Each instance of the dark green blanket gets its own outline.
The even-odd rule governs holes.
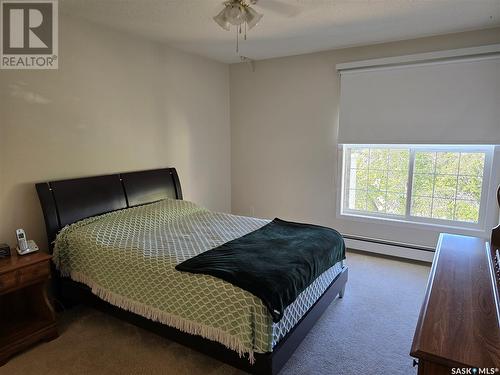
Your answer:
[[[295,300],[299,294],[311,284],[318,276],[341,260],[345,259],[345,246],[342,236],[335,230],[319,226],[284,221],[276,218],[270,223],[255,231],[191,258],[176,266],[179,271],[212,275],[250,292],[261,299],[270,312],[274,322],[278,322],[282,317],[285,308]]]

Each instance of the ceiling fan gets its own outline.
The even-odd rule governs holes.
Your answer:
[[[237,26],[240,29],[242,24],[249,29],[253,28],[264,15],[259,13],[244,0],[228,0],[223,3],[224,7],[214,18],[213,16],[214,21],[225,30],[230,31],[231,25]],[[250,0],[250,4],[255,5],[258,0]]]
[[[232,26],[236,26],[236,32],[237,36],[236,41],[236,52],[239,53],[239,34],[242,34],[244,29],[244,39],[247,40],[247,29],[249,30],[256,26],[262,18],[263,14],[256,11],[251,5],[257,5],[265,9],[291,17],[296,16],[299,12],[297,7],[278,0],[228,0],[223,2],[224,8],[215,16],[213,18],[216,23],[226,31],[230,31]]]
[[[298,1],[299,0],[295,0],[296,4],[291,4],[283,0],[250,0],[249,3],[255,6],[258,2],[258,6],[266,10],[288,17],[294,17],[298,15],[302,11],[298,4]]]

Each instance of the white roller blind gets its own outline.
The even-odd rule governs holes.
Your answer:
[[[500,144],[500,56],[475,58],[378,68],[341,71],[341,94],[339,136],[339,143],[370,144],[390,144],[394,143],[415,144]]]

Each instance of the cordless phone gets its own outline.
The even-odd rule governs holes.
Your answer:
[[[17,229],[16,232],[16,236],[18,245],[17,247],[17,251],[19,255],[23,255],[31,253],[39,250],[37,245],[36,244],[33,240],[27,240],[25,231],[22,229]]]

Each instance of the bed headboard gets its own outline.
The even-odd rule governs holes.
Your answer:
[[[114,174],[55,181],[37,183],[36,188],[43,211],[49,245],[51,249],[58,232],[65,226],[86,218],[130,207],[154,202],[165,198],[182,199],[182,193],[179,179],[175,168],[158,169]]]

